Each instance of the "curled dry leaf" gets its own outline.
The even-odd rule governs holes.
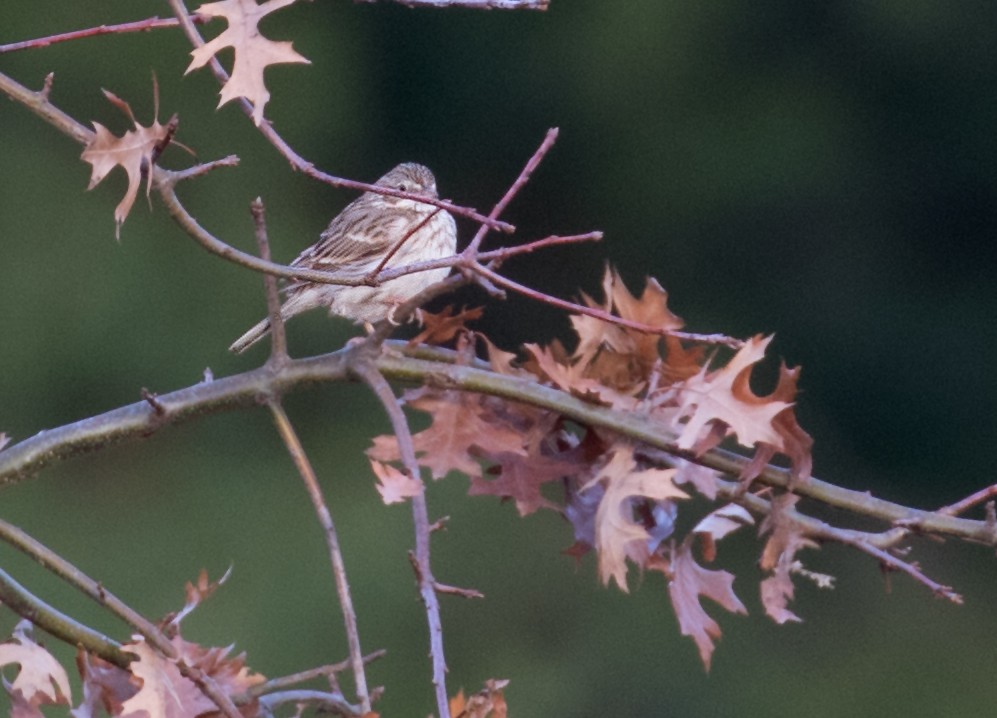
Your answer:
[[[484,311],[483,307],[477,307],[470,309],[464,309],[455,315],[452,306],[447,306],[441,312],[436,314],[420,309],[419,315],[423,324],[423,330],[408,342],[409,348],[414,347],[421,343],[437,345],[443,345],[450,341],[460,332],[466,330],[466,323],[480,318]]]
[[[68,705],[72,697],[67,673],[49,652],[31,638],[31,624],[23,619],[16,626],[11,640],[0,644],[0,667],[12,664],[18,664],[20,669],[12,684],[8,684],[4,680],[4,686],[12,700],[24,706],[23,710],[34,710],[39,716],[38,706],[44,704],[59,704]]]
[[[677,487],[673,481],[675,470],[650,469],[638,470],[631,446],[621,443],[616,445],[608,461],[583,488],[583,492],[600,483],[605,491],[595,515],[595,547],[598,552],[600,577],[605,585],[613,579],[621,590],[628,591],[626,562],[628,558],[643,567],[649,555],[649,542],[652,538],[647,525],[635,517],[634,500],[649,499],[662,502],[689,498],[687,494]]]
[[[747,614],[747,609],[733,591],[734,576],[728,572],[704,569],[695,560],[692,554],[690,536],[672,551],[670,564],[667,569],[669,576],[668,590],[672,605],[678,619],[682,635],[690,636],[695,641],[703,664],[709,670],[715,642],[722,634],[718,623],[706,613],[700,602],[700,596],[708,597],[732,613]]]
[[[174,117],[166,126],[159,123],[158,118],[148,127],[140,125],[135,118],[128,104],[105,89],[104,95],[114,104],[125,112],[133,122],[134,128],[117,137],[104,126],[97,122],[92,122],[96,133],[81,154],[81,159],[93,165],[88,190],[98,185],[114,167],[121,166],[128,175],[128,185],[124,196],[115,209],[116,237],[120,239],[120,229],[134,204],[143,175],[147,178],[146,195],[151,187],[151,168],[163,145],[172,134],[176,121]]]
[[[253,120],[258,127],[263,121],[264,108],[271,95],[264,85],[264,71],[268,65],[287,63],[311,63],[292,48],[292,43],[287,41],[279,42],[270,40],[263,36],[257,26],[266,15],[292,4],[296,0],[267,0],[261,4],[254,0],[223,0],[201,5],[196,12],[201,15],[224,18],[228,23],[228,28],[215,38],[191,52],[192,60],[184,74],[204,66],[221,50],[227,47],[233,48],[235,55],[232,72],[220,93],[219,107],[233,99],[243,96],[253,104]]]

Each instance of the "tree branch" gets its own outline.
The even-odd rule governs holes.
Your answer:
[[[120,442],[144,438],[166,426],[183,423],[210,413],[258,406],[258,400],[319,382],[347,381],[352,374],[358,348],[352,347],[329,354],[291,361],[278,371],[264,367],[157,396],[165,411],[160,415],[144,400],[74,423],[46,431],[0,450],[0,486],[29,478],[50,463],[105,448]],[[431,360],[402,355],[404,342],[388,342],[392,349],[373,360],[378,370],[388,379],[418,383],[430,381],[463,390],[488,394],[554,411],[579,423],[607,429],[731,476],[738,476],[750,460],[727,450],[715,449],[697,457],[676,447],[672,431],[641,416],[586,402],[567,393],[524,377],[497,374],[476,363],[470,366],[453,364],[453,352],[424,348],[419,355],[435,357]],[[813,478],[794,482],[789,471],[771,465],[764,468],[757,480],[856,514],[891,523],[907,522],[919,532],[951,536],[997,547],[997,531],[991,524],[908,507]]]
[[[325,535],[346,632],[352,669],[356,688],[364,713],[370,712],[371,704],[367,683],[356,615],[348,582],[343,558],[336,529],[313,468],[291,423],[278,400],[270,399],[268,405],[279,433],[304,483]]]
[[[432,530],[424,490],[411,498],[416,546],[414,552],[410,555],[415,571],[420,594],[425,608],[429,632],[430,648],[433,670],[433,681],[440,718],[450,718],[448,693],[446,687],[446,676],[447,670],[443,642],[443,632],[438,595],[438,585],[431,570],[430,547]],[[354,373],[365,382],[378,398],[387,413],[399,445],[402,464],[412,479],[421,481],[421,476],[408,423],[400,404],[384,377],[376,366],[368,361],[358,361],[353,368]]]

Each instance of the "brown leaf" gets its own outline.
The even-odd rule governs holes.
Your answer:
[[[792,405],[788,402],[755,395],[748,384],[753,365],[762,359],[771,337],[764,338],[757,336],[748,341],[724,367],[711,372],[704,368],[698,374],[679,385],[679,397],[680,411],[674,423],[685,422],[677,441],[678,447],[702,453],[716,445],[723,436],[711,433],[718,422],[736,436],[739,443],[749,447],[759,444],[771,445],[781,452],[785,451],[783,438],[773,423],[776,416]]]
[[[775,416],[773,426],[784,443],[781,450],[772,445],[763,443],[758,446],[750,464],[742,472],[741,479],[750,480],[758,476],[778,450],[790,459],[793,480],[801,481],[810,477],[812,469],[812,456],[813,438],[799,426],[792,405]],[[795,401],[800,370],[800,366],[789,370],[783,362],[780,367],[779,382],[769,398],[790,403]]]
[[[430,469],[434,479],[440,479],[451,471],[459,471],[470,477],[481,477],[482,470],[475,449],[491,454],[506,452],[526,454],[522,431],[492,408],[505,404],[499,400],[491,401],[479,395],[453,390],[442,390],[424,387],[406,394],[406,405],[428,413],[433,417],[429,428],[413,436],[413,443],[421,465]],[[367,450],[368,457],[383,462],[397,461],[399,457],[397,438],[392,435],[374,437],[374,446]]]
[[[30,622],[23,620],[16,625],[11,641],[0,643],[0,667],[12,664],[18,664],[20,669],[12,684],[8,684],[4,680],[4,686],[14,701],[22,704],[19,709],[26,715],[31,711],[37,711],[38,706],[44,704],[57,704],[68,705],[72,697],[67,673],[49,652],[32,639]]]
[[[747,510],[736,504],[728,504],[715,510],[699,521],[693,529],[693,533],[699,536],[702,543],[704,559],[708,562],[715,560],[716,550],[715,543],[730,533],[746,525],[754,525],[754,519]]]
[[[125,102],[104,89],[105,96],[125,112],[132,120],[135,129],[125,132],[120,138],[115,136],[103,125],[93,121],[95,135],[82,152],[81,159],[93,165],[88,190],[96,187],[114,167],[121,166],[128,175],[128,185],[124,196],[115,209],[116,237],[120,239],[120,229],[134,204],[143,175],[147,178],[146,194],[148,195],[151,184],[151,168],[161,149],[160,145],[170,133],[170,129],[156,120],[148,127],[142,126],[135,120],[130,108]]]
[[[690,538],[688,537],[673,552],[669,571],[671,575],[668,586],[669,596],[683,635],[692,637],[696,644],[705,667],[709,670],[715,641],[721,637],[720,625],[705,612],[700,602],[700,596],[705,596],[733,613],[747,614],[746,608],[733,592],[732,584],[735,577],[728,572],[707,570],[698,565],[692,555]]]
[[[231,566],[221,578],[214,582],[209,581],[207,570],[202,568],[196,584],[189,582],[185,583],[185,595],[186,601],[183,608],[166,622],[175,631],[179,630],[180,622],[205,600],[209,598],[218,588],[226,582],[231,574]]]
[[[443,345],[451,340],[461,331],[466,329],[466,323],[480,318],[483,314],[483,307],[465,309],[454,315],[452,306],[447,306],[437,315],[421,309],[420,315],[424,329],[408,342],[409,349],[421,344]]]
[[[609,460],[595,472],[595,476],[582,488],[583,492],[600,483],[605,490],[595,516],[595,547],[598,551],[600,579],[607,585],[613,579],[621,590],[628,592],[626,558],[632,560],[642,567],[649,553],[648,544],[651,536],[644,523],[636,520],[634,515],[633,500],[646,498],[658,501],[670,501],[689,497],[673,483],[675,469],[658,469],[638,470],[630,445],[620,443],[611,451]]]
[[[196,12],[201,15],[224,18],[228,23],[228,28],[212,40],[191,52],[192,60],[184,74],[205,65],[223,48],[232,47],[235,55],[231,76],[222,88],[218,107],[238,97],[247,98],[253,105],[253,119],[257,127],[263,122],[264,107],[271,96],[264,83],[264,69],[270,65],[286,63],[311,63],[292,48],[292,43],[272,41],[263,36],[258,28],[258,23],[267,15],[291,4],[296,0],[267,0],[261,4],[254,0],[224,0],[201,5]]]
[[[566,476],[573,475],[581,472],[586,466],[576,460],[567,460],[566,455],[548,456],[535,454],[523,455],[518,453],[502,452],[498,454],[489,454],[484,457],[491,461],[495,461],[497,465],[489,468],[486,473],[494,478],[486,480],[482,477],[473,477],[468,495],[492,495],[514,499],[520,516],[526,516],[541,508],[556,509],[555,505],[542,496],[541,487],[543,483],[559,480]]]
[[[372,460],[370,460],[371,467],[378,479],[376,488],[385,504],[400,503],[423,492],[424,486],[422,482],[400,471],[391,465]]]
[[[153,650],[141,639],[122,646],[124,650],[139,657],[128,666],[140,685],[138,692],[122,704],[122,718],[190,718],[216,709],[215,704],[205,696],[193,682],[181,675],[175,664]]]
[[[81,678],[84,698],[80,706],[71,711],[73,718],[90,718],[97,715],[97,707],[102,706],[107,715],[116,716],[121,715],[123,702],[134,696],[138,691],[138,686],[132,683],[130,673],[100,658],[87,653],[82,648],[77,651],[76,663]]]
[[[774,497],[771,501],[772,510],[759,527],[759,535],[770,534],[762,553],[759,563],[762,570],[771,572],[771,576],[763,580],[760,586],[762,601],[768,616],[781,625],[788,621],[797,622],[803,620],[786,607],[793,598],[795,591],[791,576],[791,571],[795,555],[800,550],[806,548],[818,548],[816,543],[804,537],[799,527],[787,514],[799,500],[800,496],[784,494]]]

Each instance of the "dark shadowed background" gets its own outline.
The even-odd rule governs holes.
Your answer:
[[[919,0],[820,3],[554,0],[548,13],[421,9],[330,0],[286,8],[262,26],[273,39],[289,39],[313,64],[270,68],[268,118],[303,155],[334,174],[371,181],[399,161],[421,161],[435,169],[443,196],[486,210],[495,202],[552,125],[562,128],[559,143],[506,216],[520,227],[512,241],[601,228],[605,242],[507,264],[509,275],[562,297],[596,291],[603,262],[610,259],[636,289],[648,273],[659,279],[693,332],[775,333],[774,354],[804,367],[798,416],[815,437],[815,473],[822,478],[919,507],[941,506],[995,480],[991,452],[997,440],[995,201],[997,186],[997,4]],[[511,716],[704,716],[982,715],[994,705],[997,576],[992,551],[958,543],[916,545],[926,572],[965,593],[966,606],[946,605],[903,577],[883,577],[872,560],[832,545],[803,555],[810,568],[839,577],[831,593],[800,583],[794,609],[806,622],[778,628],[764,617],[757,597],[757,545],[748,531],[724,543],[717,563],[739,575],[735,587],[753,615],[718,617],[725,633],[708,676],[675,623],[660,576],[632,577],[632,595],[600,588],[591,557],[576,565],[558,552],[572,542],[568,526],[552,513],[519,520],[513,506],[465,495],[466,479],[455,476],[430,488],[431,511],[452,516],[449,531],[433,541],[439,579],[481,589],[485,602],[443,601],[451,687],[477,690],[487,677],[509,678]],[[161,206],[140,199],[115,243],[112,212],[126,184],[119,170],[90,194],[80,148],[18,105],[0,102],[0,427],[16,440],[138,399],[141,387],[164,392],[261,364],[265,348],[235,358],[225,348],[265,311],[260,277],[207,254],[175,227]],[[205,566],[215,577],[233,564],[231,582],[184,624],[189,639],[247,650],[251,667],[272,677],[343,658],[346,652],[323,542],[300,482],[263,409],[211,417],[134,443],[63,463],[1,493],[0,515],[30,531],[151,617],[182,606],[183,584]],[[54,69],[53,102],[81,121],[97,120],[120,133],[127,122],[99,93],[103,86],[129,101],[143,123],[152,115],[151,72],[159,77],[162,119],[179,112],[179,139],[206,161],[236,152],[243,162],[182,186],[181,196],[206,227],[237,247],[255,251],[247,203],[259,194],[267,203],[275,257],[290,261],[354,195],[295,176],[232,105],[215,112],[217,85],[205,70],[183,78],[189,47],[178,30],[104,37],[0,57],[0,70],[35,88]],[[425,627],[405,552],[412,544],[408,508],[381,504],[361,451],[388,426],[377,404],[358,386],[335,384],[293,394],[287,404],[324,484],[340,529],[366,650],[389,649],[369,679],[384,686],[383,715],[423,716],[433,710]],[[6,2],[0,12],[0,43],[169,12],[165,3]],[[501,346],[568,336],[568,321],[557,312],[515,299],[489,306],[482,326]],[[57,605],[121,639],[128,631],[4,547],[0,564]],[[316,312],[290,325],[295,355],[331,351],[357,330]],[[162,163],[178,169],[192,160],[171,148]]]

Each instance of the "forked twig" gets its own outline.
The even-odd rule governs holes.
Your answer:
[[[415,570],[421,598],[425,607],[429,633],[433,680],[440,718],[450,718],[446,679],[447,668],[444,651],[442,622],[437,592],[438,586],[432,573],[430,555],[431,528],[424,490],[411,498],[415,536],[415,550],[410,555]],[[361,358],[353,364],[352,370],[374,393],[380,401],[388,416],[398,443],[402,463],[410,477],[418,480],[420,476],[410,428],[400,404],[389,384],[373,364]]]

